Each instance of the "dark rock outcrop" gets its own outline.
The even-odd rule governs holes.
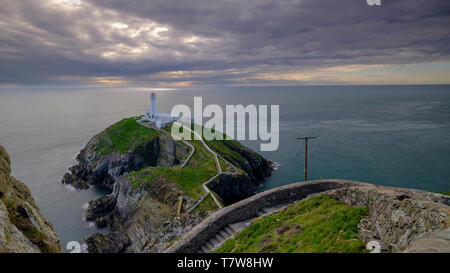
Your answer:
[[[175,141],[166,135],[162,134],[130,148],[124,155],[116,151],[103,155],[96,151],[98,147],[103,134],[99,134],[91,139],[89,143],[81,151],[76,157],[78,164],[69,168],[70,172],[65,174],[61,183],[69,184],[78,189],[85,189],[92,185],[98,185],[112,190],[114,183],[121,175],[150,166],[172,167],[177,164],[188,154],[189,150],[181,144]]]
[[[106,215],[114,210],[115,206],[116,200],[112,195],[108,195],[96,200],[94,200],[89,202],[89,206],[88,209],[86,213],[86,219],[89,220],[95,220],[105,216]],[[105,219],[100,220],[105,222]]]
[[[440,241],[436,232],[440,232],[440,234],[446,234],[447,240],[446,247],[441,250],[450,251],[450,209],[449,205],[450,197],[441,194],[428,192],[420,190],[379,186],[368,184],[363,184],[359,186],[338,189],[328,193],[333,197],[354,206],[367,206],[369,209],[369,216],[363,218],[360,223],[359,228],[359,236],[365,244],[371,241],[378,241],[384,251],[391,252],[401,252],[405,251],[414,252],[414,249],[421,248],[422,252],[430,252],[432,248],[432,237],[436,242]],[[410,245],[424,236],[428,238],[426,241],[431,248],[427,251],[423,244],[417,244],[411,248]]]
[[[114,232],[109,235],[105,235],[97,233],[85,239],[88,246],[88,253],[115,253],[124,252],[126,248],[130,243],[128,238],[120,233]]]
[[[229,205],[251,196],[255,194],[255,187],[248,175],[239,173],[234,174],[223,174],[217,177],[215,180],[208,184],[209,189],[215,192],[222,200],[224,205]]]
[[[216,152],[222,156],[227,160],[235,165],[245,171],[247,175],[251,178],[252,183],[258,185],[260,181],[265,179],[271,175],[272,171],[272,162],[266,159],[257,153],[250,149],[240,144],[236,145],[237,141],[223,141],[223,143],[226,147],[240,155],[244,160],[239,160],[230,156],[226,154],[222,154],[220,150]]]

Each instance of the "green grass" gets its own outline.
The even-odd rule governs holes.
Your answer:
[[[165,177],[165,179],[176,184],[179,189],[195,199],[204,194],[201,186],[203,183],[217,174],[217,167],[211,153],[207,150],[200,141],[186,141],[195,147],[195,151],[190,160],[183,169],[177,168],[154,167],[150,167],[128,174],[127,178],[131,180],[132,185],[135,189],[148,182],[153,180],[157,176],[161,175]]]
[[[212,140],[208,140],[204,139],[204,141],[208,146],[210,148],[215,152],[220,155],[228,161],[235,165],[237,165],[238,171],[243,172],[238,166],[244,166],[247,160],[240,154],[235,150],[239,150],[242,148],[240,143],[235,140],[226,140],[226,134],[222,134],[223,136],[223,140],[218,140],[214,139]],[[234,171],[234,169],[229,166],[227,166],[228,164],[220,159],[219,160],[220,165],[221,163],[221,168],[225,171]],[[203,130],[202,126],[195,124],[189,124],[185,122],[182,124],[184,124],[192,129]],[[164,128],[167,132],[171,133],[171,125]],[[216,132],[213,128],[211,132]],[[190,136],[193,138],[193,135]]]
[[[142,126],[136,122],[137,117],[132,117],[130,118],[126,118],[112,125],[98,135],[93,138],[98,138],[98,143],[96,144],[95,151],[101,155],[105,156],[113,152],[117,151],[121,154],[124,154],[129,151],[146,143],[150,139],[160,135],[159,131]]]
[[[214,151],[219,154],[227,160],[232,163],[238,166],[243,166],[247,160],[240,154],[234,150],[233,151],[234,146],[235,148],[239,148],[240,144],[237,141],[233,140],[205,140],[205,143]]]
[[[444,195],[450,196],[450,191],[446,192],[437,192]]]
[[[291,253],[295,252],[308,253],[344,253],[367,252],[362,241],[357,236],[358,231],[357,227],[362,216],[367,215],[368,211],[366,207],[352,207],[342,202],[336,200],[326,195],[320,195],[291,205],[285,210],[273,215],[259,219],[246,229],[224,243],[216,252],[221,253]]]
[[[225,161],[219,157],[218,159],[219,161],[220,166],[222,170],[222,171],[227,172],[233,172],[234,170],[235,169],[231,167],[233,166],[231,166]]]
[[[202,215],[209,211],[214,211],[218,209],[217,206],[214,201],[210,195],[209,195],[204,199],[202,201],[191,213],[194,214],[198,213]]]
[[[167,181],[174,182],[178,187],[181,190],[193,198],[198,198],[204,194],[202,187],[203,183],[217,174],[218,170],[213,155],[204,146],[200,140],[184,140],[194,146],[195,151],[186,166],[182,169],[176,167],[172,168],[156,167],[149,167],[142,170],[130,173],[127,177],[129,178],[134,189],[138,188],[154,179],[158,176],[163,176]],[[219,158],[219,163],[223,171],[233,171],[233,168],[223,160]],[[223,147],[231,159],[239,157],[244,160],[239,154],[231,150],[227,147]],[[163,130],[169,133],[171,133],[172,124],[166,124]],[[208,144],[217,142],[213,140],[209,142],[205,141]],[[220,150],[219,143],[214,147]],[[226,154],[220,153],[223,157]],[[210,145],[209,147],[214,150]]]

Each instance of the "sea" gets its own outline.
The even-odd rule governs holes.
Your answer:
[[[226,105],[279,105],[279,148],[274,151],[259,152],[261,141],[240,141],[245,145],[260,153],[266,158],[279,164],[278,168],[257,190],[261,191],[304,180],[304,141],[296,138],[317,136],[308,142],[308,179],[345,179],[367,182],[381,185],[422,189],[435,192],[450,191],[450,85],[404,86],[383,86],[316,86],[284,87],[272,86],[232,87],[204,86],[200,87],[158,88],[142,87],[136,88],[100,87],[91,88],[46,86],[0,89],[0,142],[9,152],[12,162],[12,175],[28,186],[42,213],[53,225],[60,237],[63,250],[70,241],[82,242],[84,238],[97,232],[106,233],[106,229],[98,229],[83,217],[89,201],[107,194],[106,190],[93,187],[88,190],[76,190],[59,182],[69,167],[76,163],[75,157],[90,138],[113,123],[125,117],[142,115],[150,103],[150,92],[156,92],[158,112],[170,112],[174,105],[183,104],[193,107],[194,96],[202,96],[204,106],[209,104]]]

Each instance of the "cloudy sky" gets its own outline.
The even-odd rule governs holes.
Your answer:
[[[450,84],[450,0],[381,0],[381,6],[370,6],[363,0],[118,0],[0,0],[0,86],[45,85],[132,86],[248,85],[393,84]]]

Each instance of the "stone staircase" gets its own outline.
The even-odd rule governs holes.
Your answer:
[[[224,242],[231,238],[236,234],[250,226],[255,219],[268,216],[278,212],[290,204],[288,203],[282,204],[270,207],[266,207],[260,210],[253,216],[242,221],[237,222],[229,224],[223,228],[213,236],[208,239],[196,252],[199,253],[205,253],[212,252],[219,248]]]

